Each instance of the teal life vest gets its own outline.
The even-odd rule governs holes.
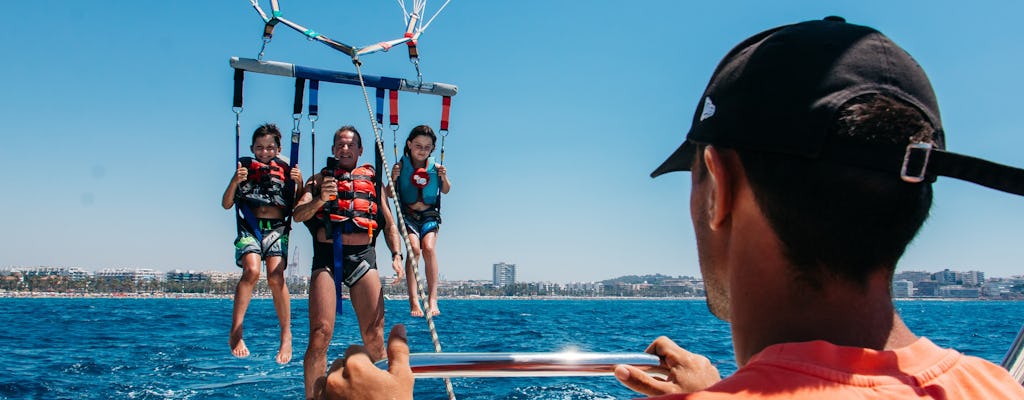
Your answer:
[[[400,175],[396,183],[398,187],[400,198],[403,204],[412,204],[417,202],[421,202],[428,205],[437,206],[440,194],[440,180],[438,176],[433,157],[429,157],[426,161],[426,168],[421,168],[417,169],[412,166],[411,161],[408,157],[403,155]]]

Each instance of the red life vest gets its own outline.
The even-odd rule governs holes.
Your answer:
[[[332,222],[339,222],[352,221],[356,227],[371,232],[377,228],[377,200],[374,182],[375,171],[371,165],[367,164],[349,171],[339,168],[332,171],[326,168],[320,172],[322,176],[332,176],[336,179],[338,195],[335,200],[329,201],[324,205],[318,213],[319,218],[328,218]]]
[[[293,196],[285,193],[285,183],[290,177],[290,168],[289,164],[280,159],[275,157],[267,163],[263,163],[252,157],[241,157],[237,161],[248,170],[248,179],[240,184],[235,196],[254,207],[265,206],[274,206],[287,208],[291,205]]]

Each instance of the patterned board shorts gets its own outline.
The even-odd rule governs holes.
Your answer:
[[[258,241],[248,224],[240,224],[241,228],[238,236],[234,242],[236,263],[240,268],[242,265],[242,259],[245,254],[252,253],[257,253],[261,255],[261,259],[265,260],[266,258],[276,256],[286,257],[288,246],[288,234],[285,233],[285,223],[283,219],[258,219],[258,227],[262,236],[262,241]]]

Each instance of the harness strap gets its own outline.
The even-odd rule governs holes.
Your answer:
[[[236,140],[235,143],[235,160],[237,161],[240,156],[239,151],[240,143],[240,116],[243,106],[243,92],[244,70],[235,68],[234,73],[234,77],[233,110],[236,114],[235,135]]]
[[[343,229],[340,227],[331,227],[332,223],[328,222],[325,228],[332,239],[333,253],[333,265],[334,269],[332,274],[335,282],[336,296],[336,313],[341,316],[343,308],[342,306],[343,296],[344,268],[344,247],[342,237]]]
[[[378,124],[383,124],[383,115],[384,103],[385,89],[381,88],[376,88],[376,120]]]
[[[370,201],[374,201],[378,198],[374,194],[359,192],[342,192],[337,194],[337,198],[343,200],[362,199]]]
[[[374,219],[375,215],[364,211],[343,209],[339,209],[329,214],[329,216],[338,216],[348,218],[359,218]],[[336,221],[339,219],[331,218],[332,221]]]
[[[309,96],[308,115],[312,117],[318,117],[318,100],[319,84],[319,80],[310,79],[309,84]]]
[[[241,232],[241,223],[248,225],[252,233],[256,238],[258,242],[262,243],[263,238],[262,233],[257,221],[258,221],[251,209],[245,203],[236,202],[236,208],[239,221],[235,221],[240,234]]]
[[[449,123],[451,100],[451,96],[443,96],[442,101],[442,115],[440,125],[440,131],[445,132],[449,130]]]
[[[398,105],[398,92],[395,90],[389,90],[389,97],[390,101],[389,105],[390,117],[390,124],[395,130],[399,123],[399,119],[398,114],[399,110]]]
[[[234,73],[234,88],[233,103],[233,107],[241,108],[243,104],[243,90],[244,70],[235,68]]]
[[[309,96],[308,115],[311,125],[311,170],[315,170],[315,166],[313,165],[315,158],[315,124],[318,119],[318,104],[319,80],[311,79],[309,82]]]

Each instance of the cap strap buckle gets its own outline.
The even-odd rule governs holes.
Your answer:
[[[919,183],[925,180],[927,167],[933,147],[932,143],[911,143],[907,145],[901,169],[900,177],[903,181],[911,183]],[[914,158],[913,154],[921,154],[923,151],[923,161],[920,156]]]

